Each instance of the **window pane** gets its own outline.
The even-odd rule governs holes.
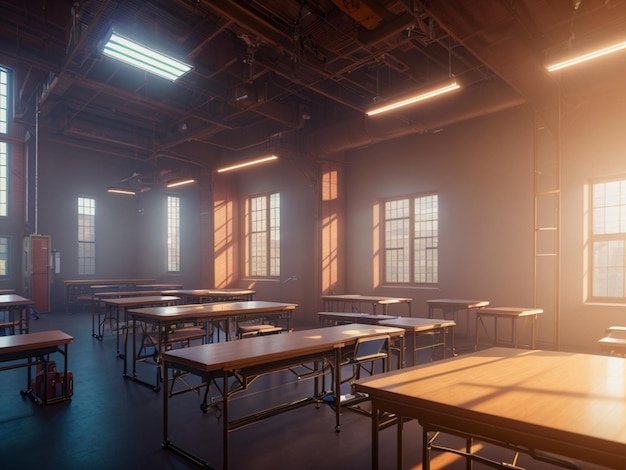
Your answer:
[[[0,216],[8,216],[8,157],[9,146],[5,143],[0,141]]]
[[[620,240],[615,240],[604,242],[595,242],[593,246],[593,295],[603,297],[624,297],[624,291],[625,246],[624,241]]]
[[[267,195],[251,197],[249,201],[250,212],[249,217],[249,240],[250,246],[249,271],[251,276],[271,276],[276,277],[280,276],[280,197],[278,193]]]
[[[592,241],[591,266],[591,292],[593,297],[622,298],[626,296],[626,179],[592,184],[592,214],[591,235]]]
[[[9,276],[9,237],[0,236],[0,277],[5,278]]]
[[[167,268],[169,272],[180,272],[180,198],[176,196],[167,196]]]
[[[438,283],[438,202],[437,195],[426,195],[408,199],[404,198],[385,202],[384,209],[384,242],[384,281],[390,283]]]
[[[79,197],[78,202],[78,274],[87,275],[95,274],[95,199]]]
[[[438,256],[438,204],[437,195],[430,195],[432,196],[419,197],[415,199],[415,222],[414,232],[415,240],[414,245],[415,249],[414,258],[415,271],[414,276],[414,281],[418,283],[434,283],[438,282],[438,270],[437,266]]]
[[[4,134],[8,134],[8,105],[10,101],[8,94],[9,94],[8,79],[9,77],[7,68],[0,67],[0,133]]]
[[[280,203],[279,194],[275,193],[270,196],[270,223],[269,227],[270,245],[269,261],[270,265],[269,276],[280,276]]]
[[[409,255],[410,251],[409,246],[410,241],[409,232],[410,221],[409,218],[409,199],[400,199],[402,200],[387,201],[385,204],[385,241],[384,245],[385,251],[385,282],[400,283],[410,282],[410,262]]]

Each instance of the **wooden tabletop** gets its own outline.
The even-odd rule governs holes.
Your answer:
[[[115,305],[119,307],[129,307],[150,304],[173,302],[181,299],[175,296],[133,296],[135,297],[111,298],[105,298],[100,300],[104,303],[107,304]]]
[[[426,301],[430,306],[443,307],[447,307],[468,308],[466,309],[475,308],[482,308],[488,306],[490,302],[485,300],[478,300],[456,299],[432,299]]]
[[[543,309],[537,308],[509,307],[491,307],[487,308],[483,308],[478,311],[479,316],[487,315],[489,316],[512,317],[517,317],[530,316],[537,315],[543,313]]]
[[[50,330],[40,332],[17,335],[0,336],[0,356],[7,354],[12,354],[17,352],[28,351],[34,347],[41,348],[53,347],[58,345],[67,344],[73,341],[73,337],[60,330]]]
[[[256,294],[256,290],[244,289],[171,289],[163,291],[162,294],[167,295],[194,296],[198,297],[227,296],[239,296],[252,295]]]
[[[408,303],[412,302],[412,298],[395,297],[377,296],[354,294],[335,294],[333,295],[325,295],[321,297],[325,301],[333,301],[356,302],[364,302],[385,304],[400,303]]]
[[[111,279],[82,279],[66,280],[64,281],[65,285],[105,285],[128,284],[145,284],[150,283],[155,281],[154,279],[146,278],[130,278],[126,279],[120,278],[113,278]]]
[[[438,328],[444,328],[457,326],[453,320],[437,319],[420,318],[412,317],[397,317],[399,318],[388,319],[384,319],[378,322],[380,325],[391,326],[414,331],[425,331]]]
[[[136,284],[135,286],[139,288],[143,288],[146,290],[169,289],[179,289],[183,287],[183,285],[181,284],[169,283],[144,283],[140,284]]]
[[[385,314],[375,314],[355,312],[318,312],[318,316],[321,318],[338,321],[349,321],[355,323],[363,323],[376,324],[383,320],[395,319],[398,316],[394,316]]]
[[[513,349],[509,348],[493,348],[424,366],[414,367],[362,379],[356,382],[356,390],[366,393],[384,409],[415,418],[423,422],[449,427],[463,433],[470,433],[529,448],[542,450],[615,468],[626,468],[626,360],[622,358],[561,352]]]
[[[128,297],[145,296],[151,292],[147,290],[136,290],[132,291],[122,290],[117,291],[95,292],[93,294],[94,298],[119,297]],[[164,296],[165,294],[160,293]]]
[[[195,319],[215,317],[221,317],[242,315],[256,313],[265,313],[294,310],[297,306],[297,304],[260,301],[242,301],[240,302],[206,303],[200,304],[191,304],[174,306],[152,307],[133,309],[129,311],[129,315],[133,318],[150,320],[155,321],[173,319],[183,321],[187,319]]]
[[[0,297],[0,306],[5,307],[10,306],[27,305],[31,305],[35,303],[33,300],[25,298],[19,295],[13,294],[2,294]]]
[[[404,336],[404,330],[398,328],[360,324],[344,325],[298,331],[277,335],[254,337],[239,341],[206,344],[167,352],[163,353],[163,359],[178,364],[185,364],[198,370],[207,371],[228,371],[235,370],[325,351],[338,347],[354,343],[358,338],[379,335]]]

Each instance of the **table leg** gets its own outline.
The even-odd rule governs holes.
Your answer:
[[[335,350],[335,365],[334,369],[335,373],[335,406],[336,422],[335,431],[338,432],[340,431],[340,425],[341,403],[341,364],[342,348],[338,346]]]
[[[477,314],[476,318],[475,333],[475,351],[477,351],[479,347],[480,341],[480,323],[482,323],[482,316],[481,316]]]
[[[422,433],[422,470],[430,470],[430,443],[429,434],[426,427],[423,424]]]
[[[379,437],[378,433],[379,421],[379,411],[375,399],[372,403],[372,415],[371,424],[372,446],[371,450],[372,466],[372,470],[378,470],[379,462]]]
[[[167,387],[164,387],[163,394],[163,435],[162,448],[167,449],[170,444],[168,432],[169,416],[169,400],[170,398],[167,392]],[[163,372],[165,383],[167,383],[169,379],[169,363],[165,362],[163,364]]]
[[[228,469],[229,459],[229,427],[228,392],[228,372],[225,371],[223,375],[223,408],[222,412],[223,426],[223,467],[225,470]]]
[[[397,452],[397,469],[400,470],[404,469],[403,448],[403,425],[404,421],[401,416],[397,416],[397,437],[396,435],[397,440],[396,444]]]

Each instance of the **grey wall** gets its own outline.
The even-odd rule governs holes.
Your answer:
[[[59,306],[63,296],[63,280],[81,278],[77,273],[77,198],[81,196],[96,198],[96,270],[95,279],[122,277],[126,278],[143,277],[155,278],[162,282],[175,282],[194,287],[199,277],[199,242],[197,189],[181,191],[182,267],[184,271],[181,276],[167,276],[166,271],[165,248],[165,198],[163,189],[159,187],[135,197],[107,193],[106,188],[133,173],[137,168],[136,164],[128,160],[117,160],[88,152],[44,143],[40,149],[39,166],[38,217],[39,233],[52,235],[52,248],[61,254],[61,274],[53,276],[53,306]]]

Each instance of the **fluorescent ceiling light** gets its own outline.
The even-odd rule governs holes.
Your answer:
[[[108,40],[104,46],[103,53],[109,56],[117,59],[154,74],[173,81],[189,71],[192,67],[180,61],[148,48],[112,32]]]
[[[107,188],[107,192],[112,193],[128,195],[133,195],[134,197],[137,193],[137,191],[133,189],[125,187],[115,186],[111,186]]]
[[[221,168],[216,171],[219,173],[226,172],[235,170],[255,165],[264,163],[270,161],[276,160],[278,157],[275,155],[271,155],[248,161],[226,167]]]
[[[180,178],[171,180],[167,182],[166,186],[167,188],[171,188],[178,187],[194,183],[197,181],[194,178],[190,177],[187,178]]]
[[[427,89],[423,89],[410,95],[399,98],[391,103],[382,105],[369,110],[366,112],[368,116],[373,116],[379,114],[422,101],[460,88],[460,86],[454,78],[443,83]]]
[[[549,72],[555,71],[600,57],[615,52],[626,49],[626,41],[622,41],[615,44],[597,49],[586,53],[580,54],[570,58],[565,59],[547,66],[546,67]]]

